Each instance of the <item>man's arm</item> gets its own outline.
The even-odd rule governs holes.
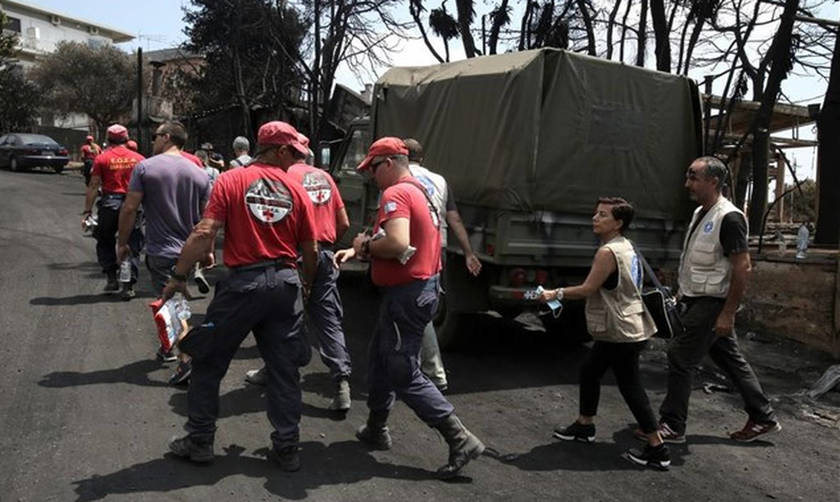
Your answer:
[[[403,254],[410,244],[410,223],[408,218],[399,217],[385,221],[382,226],[385,236],[376,240],[370,240],[367,254],[380,258],[389,259],[396,259]]]
[[[304,283],[304,291],[308,296],[308,291],[314,280],[317,268],[318,260],[317,243],[313,241],[300,242],[300,243],[303,266],[302,274]]]
[[[473,276],[477,276],[481,270],[481,263],[476,256],[470,244],[468,235],[457,210],[447,210],[446,215],[446,219],[449,226],[452,230],[465,256],[466,265],[469,271]]]
[[[733,333],[735,314],[737,309],[746,290],[749,276],[751,272],[751,262],[748,250],[740,253],[732,254],[728,257],[732,266],[730,285],[724,306],[716,321],[714,329],[718,336],[727,336]]]
[[[197,262],[204,260],[212,250],[218,230],[223,226],[224,222],[208,218],[204,218],[195,226],[184,245],[174,268],[174,276],[167,282],[162,295],[164,301],[169,300],[177,291],[186,292],[185,280]]]
[[[139,192],[129,191],[121,207],[118,219],[118,258],[121,262],[129,255],[129,247],[128,242],[135,225],[136,215],[143,198],[143,193]]]
[[[91,178],[87,188],[84,206],[82,224],[84,228],[84,221],[88,215],[92,214],[92,207],[98,193],[98,190],[101,184],[101,180],[100,176],[94,175]]]
[[[336,237],[335,242],[339,242],[343,236],[350,226],[349,218],[346,211],[345,207],[341,207],[341,208],[337,210],[335,215],[336,225]]]

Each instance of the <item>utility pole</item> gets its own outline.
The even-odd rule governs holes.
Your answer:
[[[138,149],[142,149],[143,143],[142,135],[143,127],[143,70],[142,72],[143,66],[142,47],[138,47],[137,52],[137,130],[136,141],[138,145]]]

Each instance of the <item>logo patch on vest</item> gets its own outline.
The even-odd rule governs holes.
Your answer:
[[[320,172],[307,172],[304,176],[302,182],[303,186],[307,192],[312,203],[317,206],[326,204],[331,199],[331,186],[328,180],[324,174]]]
[[[633,257],[631,261],[631,276],[637,288],[641,288],[643,280],[641,267],[640,266],[640,261],[637,254],[633,254]]]
[[[710,221],[705,224],[703,229],[704,233],[710,233],[714,227],[714,223]]]
[[[262,222],[272,224],[279,222],[285,218],[293,209],[293,202],[290,193],[284,184],[280,181],[260,178],[254,181],[248,188],[245,195],[245,201],[252,215]]]

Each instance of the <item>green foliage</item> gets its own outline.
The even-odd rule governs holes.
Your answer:
[[[0,68],[4,68],[9,64],[10,60],[14,58],[18,52],[16,48],[17,40],[17,34],[11,31],[7,32],[0,29]],[[0,27],[5,27],[7,23],[7,17],[4,12],[0,11]]]
[[[42,103],[60,116],[72,113],[86,113],[102,129],[109,124],[119,120],[131,111],[132,99],[136,92],[136,67],[129,56],[118,48],[108,45],[94,49],[78,42],[60,42],[54,52],[44,57],[31,71],[30,76],[36,83],[43,94]]]
[[[11,67],[0,69],[0,132],[5,132],[26,130],[29,126],[33,125],[39,99],[38,91],[34,84],[25,78],[20,69]]]
[[[206,63],[198,74],[184,75],[187,84],[195,89],[191,105],[192,110],[196,112],[244,102],[251,107],[259,105],[275,108],[281,106],[302,87],[302,78],[297,63],[308,26],[298,15],[297,11],[281,2],[275,3],[269,0],[241,0],[226,2],[211,0],[191,0],[192,7],[185,7],[184,21],[187,25],[185,32],[189,39],[183,48],[206,57]]]

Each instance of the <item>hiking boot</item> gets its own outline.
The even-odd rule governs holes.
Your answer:
[[[750,442],[765,436],[781,431],[782,427],[778,422],[772,422],[765,424],[759,424],[750,419],[749,419],[742,430],[731,433],[730,438],[739,442]]]
[[[671,462],[669,451],[666,445],[663,443],[653,447],[649,444],[645,445],[643,449],[632,449],[628,450],[624,453],[623,457],[638,465],[649,466],[663,471],[668,470]]]
[[[169,448],[172,453],[179,457],[188,459],[193,462],[200,463],[208,463],[214,461],[213,446],[213,439],[203,440],[194,439],[192,436],[188,435],[180,438],[174,437],[169,444]]]
[[[194,272],[194,281],[197,285],[198,289],[202,294],[207,294],[210,290],[210,285],[208,281],[205,277],[201,268],[197,268]]]
[[[296,444],[278,449],[272,446],[269,450],[268,458],[279,465],[281,470],[288,472],[297,472],[301,467],[301,462],[299,453],[300,449]]]
[[[349,383],[346,378],[343,378],[337,382],[337,392],[330,405],[328,410],[345,412],[351,408],[351,399]]]
[[[185,383],[189,378],[191,374],[191,363],[188,361],[180,361],[174,373],[170,377],[168,381],[169,385],[177,385]]]
[[[682,444],[686,442],[685,435],[675,432],[666,422],[660,422],[658,431],[662,442],[674,444]],[[646,434],[639,428],[634,429],[634,437],[639,440],[644,441],[648,440],[647,434]]]
[[[245,381],[251,384],[263,386],[267,385],[267,371],[265,366],[259,369],[252,370],[246,371],[245,377]]]
[[[594,442],[596,433],[596,429],[594,424],[582,424],[576,421],[563,429],[559,425],[554,429],[553,436],[558,439],[569,441],[578,441],[588,443]]]
[[[392,441],[386,423],[387,423],[388,411],[371,411],[366,424],[360,427],[356,432],[356,436],[360,441],[377,450],[389,450],[392,446]]]
[[[173,362],[177,361],[177,357],[172,350],[164,351],[163,348],[159,348],[156,354],[156,358],[162,362],[166,363]]]
[[[449,446],[449,454],[448,463],[437,470],[438,476],[442,479],[450,479],[458,476],[461,470],[472,460],[477,458],[483,453],[485,446],[476,436],[466,429],[458,417],[453,413],[445,419],[434,426],[443,436]]]
[[[122,290],[120,296],[121,300],[125,301],[129,301],[137,296],[136,295],[133,284],[123,283]]]
[[[104,292],[114,292],[120,290],[120,284],[117,280],[116,272],[108,272],[107,275],[107,282],[104,288]]]

